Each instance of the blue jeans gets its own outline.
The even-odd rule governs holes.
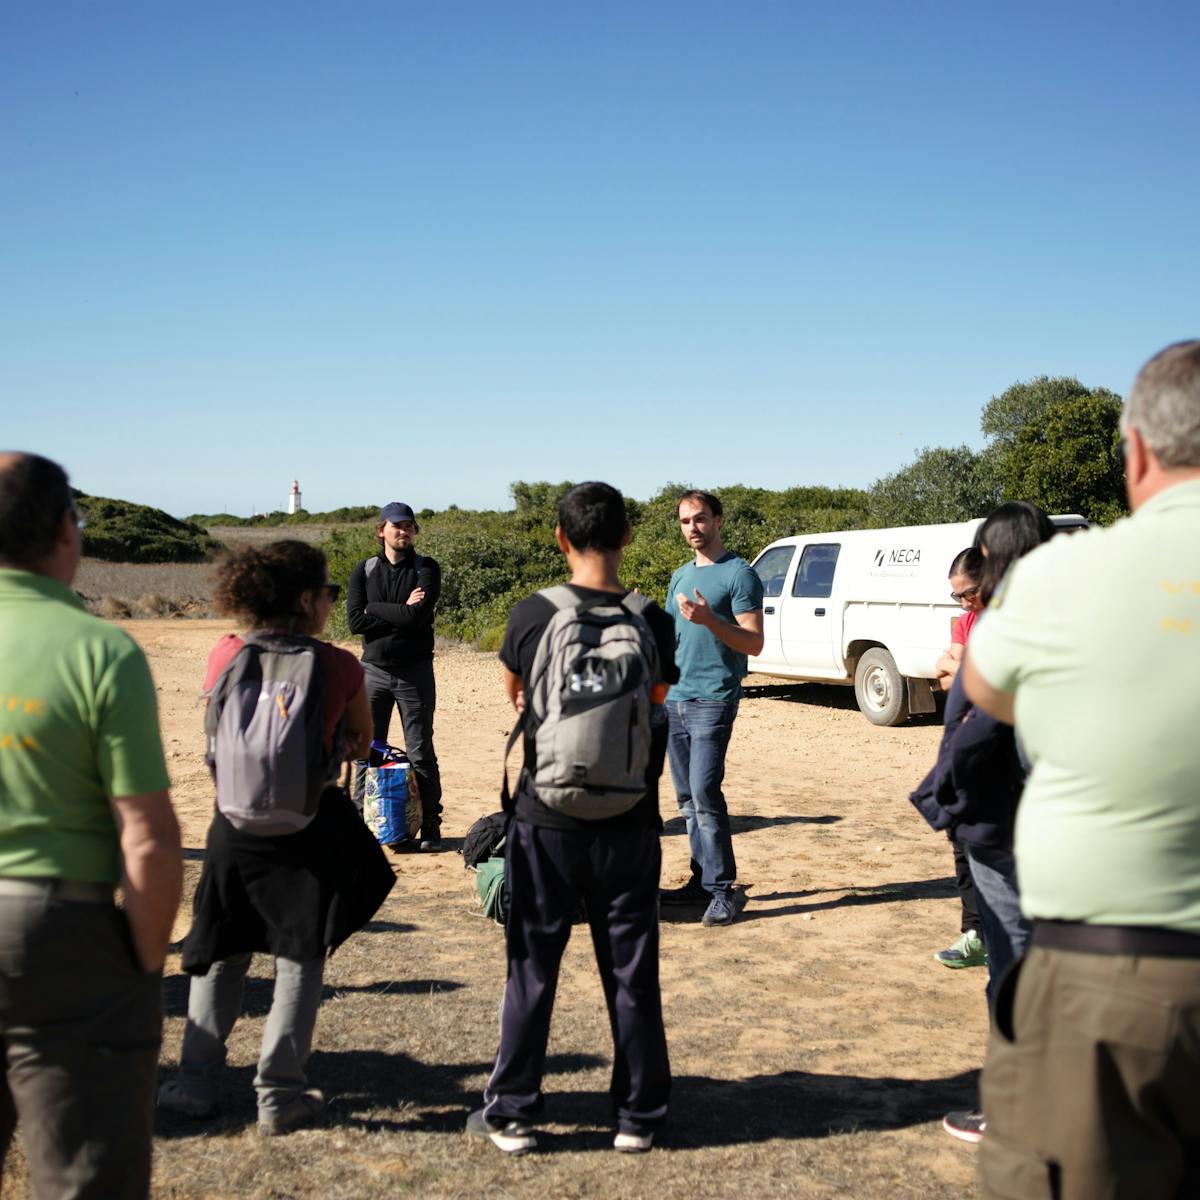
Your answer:
[[[1031,924],[1021,912],[1014,854],[1008,850],[964,844],[975,886],[982,933],[988,952],[988,974],[987,995],[990,1006],[998,982],[1011,963],[1024,953],[1030,936]]]
[[[728,891],[736,880],[736,868],[728,812],[722,787],[727,749],[739,702],[697,700],[667,701],[669,731],[668,756],[679,809],[685,820],[691,855],[693,876],[699,879],[705,889],[714,893]]]

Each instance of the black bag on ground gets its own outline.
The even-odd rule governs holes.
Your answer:
[[[465,866],[471,868],[476,867],[490,857],[500,855],[506,837],[508,817],[502,810],[481,818],[472,825],[463,840],[461,851]]]

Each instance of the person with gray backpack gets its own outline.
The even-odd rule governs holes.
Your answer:
[[[536,1148],[535,1121],[543,1106],[541,1084],[560,962],[581,902],[587,916],[615,1040],[611,1092],[616,1121],[615,1150],[648,1151],[667,1114],[670,1074],[659,987],[658,887],[661,863],[658,782],[665,762],[667,729],[663,703],[668,685],[675,680],[673,623],[658,606],[622,585],[617,572],[630,534],[622,495],[606,483],[590,482],[575,486],[560,500],[555,537],[571,571],[570,583],[535,593],[512,608],[500,654],[506,691],[519,717],[508,747],[523,740],[523,767],[512,795],[506,777],[501,799],[510,817],[505,848],[509,906],[506,923],[507,979],[502,1009],[500,1046],[481,1108],[469,1114],[467,1131],[514,1155]]]
[[[321,1091],[307,1087],[306,1070],[322,989],[325,958],[372,917],[394,884],[394,875],[378,843],[336,781],[342,762],[364,754],[371,727],[362,666],[352,654],[319,640],[339,589],[327,581],[325,556],[319,549],[295,540],[235,550],[218,567],[215,601],[221,612],[241,618],[248,632],[222,638],[210,654],[205,682],[207,759],[215,781],[216,809],[207,837],[204,867],[194,896],[192,928],[183,942],[182,965],[192,977],[178,1075],[159,1088],[159,1109],[199,1120],[218,1114],[227,1040],[241,1011],[244,986],[253,952],[269,953],[275,960],[274,988],[255,1079],[259,1133],[272,1137],[318,1121],[325,1107]]]

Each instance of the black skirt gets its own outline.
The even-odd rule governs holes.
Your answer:
[[[189,974],[204,975],[212,963],[244,952],[261,952],[302,962],[329,954],[371,919],[394,885],[395,875],[381,847],[344,792],[331,787],[323,796],[316,816],[305,830],[284,836],[263,837],[237,830],[217,811],[208,833],[204,868],[193,899],[193,925],[182,946],[182,966]]]

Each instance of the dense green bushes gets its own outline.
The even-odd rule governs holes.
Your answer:
[[[156,563],[191,563],[204,561],[219,545],[197,524],[177,519],[158,509],[130,502],[76,493],[76,502],[85,520],[83,549],[85,555],[111,562]]]
[[[206,529],[217,527],[268,527],[304,524],[341,524],[374,520],[379,510],[374,506],[352,506],[319,513],[311,513],[305,510],[292,514],[279,511],[247,517],[240,517],[227,513],[191,515],[187,520]]]
[[[494,649],[511,605],[534,590],[564,580],[566,567],[553,539],[558,500],[571,483],[513,483],[514,510],[508,512],[451,510],[422,516],[417,550],[439,561],[444,579],[436,629],[443,636],[476,641],[485,648]],[[858,489],[796,488],[780,491],[734,485],[719,490],[726,512],[725,539],[730,548],[750,560],[772,539],[796,533],[864,527],[866,520],[866,493]],[[676,520],[675,498],[685,485],[668,485],[649,501],[626,500],[633,535],[623,563],[623,581],[658,599],[664,596],[672,571],[689,557]],[[322,545],[330,560],[330,578],[345,584],[354,565],[376,551],[373,520],[364,526],[333,532]],[[334,613],[329,636],[347,637],[344,608]]]

